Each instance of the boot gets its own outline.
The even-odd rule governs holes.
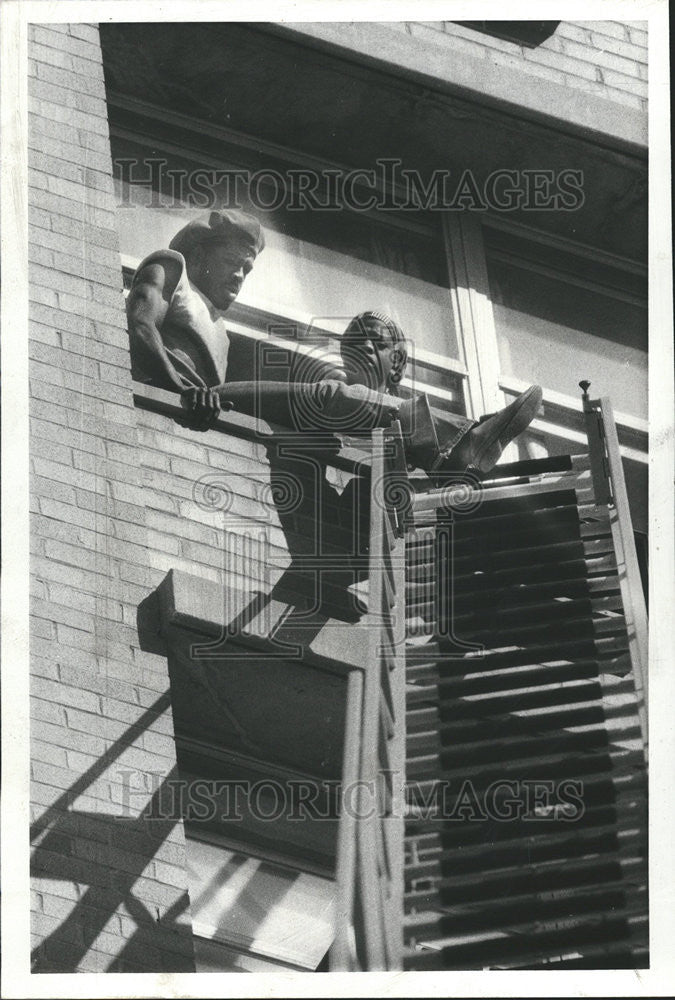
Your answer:
[[[401,403],[398,413],[408,466],[417,467],[427,470],[433,467],[434,463],[438,461],[440,449],[427,395],[423,393]]]
[[[460,441],[449,453],[440,456],[435,471],[448,472],[459,472],[472,469],[485,476],[497,463],[506,445],[526,429],[534,418],[542,402],[542,390],[540,386],[533,385],[502,410],[482,420],[467,431]]]

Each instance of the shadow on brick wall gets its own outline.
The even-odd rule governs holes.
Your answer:
[[[31,827],[31,842],[35,845],[31,861],[31,875],[80,886],[77,900],[50,895],[50,911],[35,916],[32,929],[46,935],[32,952],[32,972],[116,971],[191,972],[195,968],[187,891],[176,885],[185,869],[177,867],[174,885],[164,882],[151,866],[154,858],[163,852],[165,842],[180,819],[176,814],[172,784],[176,777],[175,770],[160,782],[140,815],[132,816],[121,805],[117,816],[69,808],[82,795],[169,705],[169,693],[162,695],[101,757],[94,766],[80,776]]]
[[[366,610],[358,595],[348,588],[367,579],[369,527],[368,495],[369,480],[354,476],[341,491],[327,481],[326,470],[331,458],[330,446],[337,452],[340,446],[337,439],[321,438],[314,453],[304,441],[298,448],[296,435],[286,440],[281,438],[267,446],[270,475],[270,493],[292,562],[274,586],[271,598],[295,600],[301,594],[310,608],[346,622],[357,622]]]

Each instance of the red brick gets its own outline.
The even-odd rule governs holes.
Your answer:
[[[38,79],[61,88],[71,90],[77,88],[81,93],[100,98],[104,96],[104,90],[100,78],[97,74],[86,75],[81,73],[74,77],[72,66],[62,67],[50,62],[40,60],[36,58],[35,65],[35,74]]]
[[[100,713],[100,700],[98,694],[92,691],[69,686],[68,684],[43,679],[34,682],[33,687],[35,694],[54,703],[72,707],[95,713]]]
[[[57,106],[61,109],[74,110],[84,113],[93,120],[97,119],[107,124],[107,110],[104,95],[100,93],[96,96],[92,96],[72,87],[58,86],[51,82],[37,79],[33,77],[28,79],[28,96],[31,103],[42,99]]]
[[[99,32],[97,24],[71,24],[68,25],[68,32],[71,36],[89,41],[97,45],[99,44]]]
[[[96,532],[65,522],[45,517],[39,514],[32,514],[31,519],[31,530],[36,538],[45,538],[45,553],[49,552],[48,548],[54,543],[63,543],[69,545],[89,549],[96,548],[98,537]]]
[[[93,614],[84,612],[79,606],[70,607],[50,601],[34,599],[31,603],[31,609],[33,613],[51,621],[73,626],[80,629],[86,629],[93,632],[96,626],[96,619]]]
[[[77,749],[87,753],[101,755],[107,750],[107,744],[100,734],[100,716],[98,735],[84,733],[80,731],[73,731],[62,725],[55,725],[35,720],[31,724],[31,737],[41,740],[45,743],[58,747]]]
[[[81,197],[79,201],[59,196],[50,191],[29,185],[30,191],[30,198],[33,205],[51,212],[52,216],[52,230],[59,232],[70,232],[77,227],[91,226],[112,229],[115,223],[114,211],[97,207],[89,203],[87,190],[83,188]],[[68,222],[59,224],[56,217],[68,220]],[[72,221],[73,227],[67,223]]]
[[[63,46],[57,47],[42,44],[35,40],[31,40],[29,50],[35,62],[59,67],[68,70],[74,74],[84,75],[88,78],[94,78],[103,81],[103,73],[102,66],[90,59],[86,60],[67,51]]]
[[[37,655],[31,655],[30,667],[32,676],[36,678],[45,678],[56,681],[60,680],[58,665],[51,660]],[[41,637],[36,631],[35,635]]]
[[[30,745],[31,761],[41,761],[57,768],[67,768],[69,765],[67,758],[65,749],[48,743],[43,743],[38,739],[31,737]]]
[[[30,712],[31,718],[55,725],[63,725],[66,720],[66,711],[61,705],[46,701],[34,696],[30,702]]]

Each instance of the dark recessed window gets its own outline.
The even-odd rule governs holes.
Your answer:
[[[528,47],[536,47],[552,36],[560,22],[556,21],[459,21],[453,22],[469,28],[520,45],[524,45]]]

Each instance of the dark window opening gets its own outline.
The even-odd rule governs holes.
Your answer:
[[[506,41],[532,48],[536,47],[552,36],[560,23],[559,21],[458,21],[455,23]]]

